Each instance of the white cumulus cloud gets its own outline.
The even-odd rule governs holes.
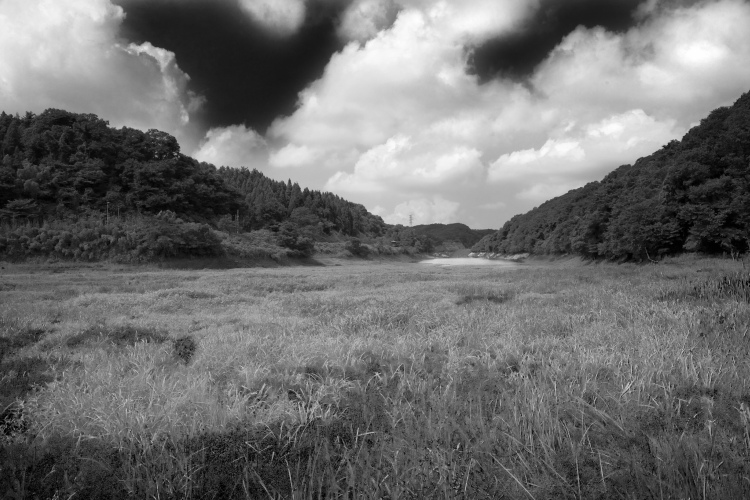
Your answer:
[[[399,0],[400,10],[394,24],[364,44],[353,43],[332,57],[323,75],[300,94],[296,112],[275,122],[269,133],[276,143],[315,150],[316,156],[298,160],[328,178],[325,188],[389,209],[418,195],[427,198],[438,191],[467,206],[492,206],[500,200],[507,207],[496,206],[504,219],[529,209],[543,198],[603,177],[609,170],[648,154],[672,139],[679,139],[688,128],[718,106],[731,104],[750,84],[750,3],[740,0],[712,0],[685,5],[677,2],[641,9],[641,23],[622,33],[579,27],[563,39],[524,84],[498,78],[481,84],[468,70],[466,48],[496,35],[521,29],[538,2],[478,0],[459,2],[423,0]]]
[[[704,116],[717,106],[729,104],[750,87],[750,33],[750,3],[740,0],[719,0],[665,11],[623,34],[614,34],[600,29],[578,29],[566,37],[541,67],[533,79],[534,86],[547,97],[550,103],[562,110],[566,119],[599,120],[606,113],[640,109],[660,120],[665,118],[674,119],[684,128]]]
[[[319,155],[319,152],[305,145],[299,146],[291,143],[272,153],[269,160],[269,164],[273,167],[279,168],[298,167],[312,164]]]
[[[189,116],[202,104],[202,99],[187,90],[189,78],[178,66],[174,54],[146,43],[141,45],[123,44],[119,37],[119,28],[124,18],[124,11],[107,0],[3,0],[0,4],[0,109],[9,112],[40,112],[49,107],[97,114],[117,126],[126,125],[143,129],[156,128],[172,133],[188,148],[195,140],[195,133]]]
[[[462,146],[451,146],[447,148],[424,148],[420,145],[416,146],[410,138],[402,135],[398,135],[389,139],[384,143],[372,148],[361,155],[351,174],[341,171],[332,176],[326,185],[327,189],[349,191],[385,191],[393,189],[394,185],[412,190],[429,189],[449,183],[465,183],[468,179],[476,180],[477,176],[481,176],[483,169],[479,151]]]
[[[268,161],[268,147],[265,139],[254,131],[242,125],[221,128],[213,128],[208,131],[204,141],[194,155],[196,159],[219,166],[242,167],[263,169]]]
[[[394,0],[354,0],[344,12],[341,18],[338,30],[340,36],[347,40],[353,40],[362,42],[370,39],[374,37],[382,30],[391,26],[396,18],[399,8]]]
[[[270,31],[282,35],[288,35],[292,34],[298,30],[305,21],[306,8],[304,0],[239,0],[240,7],[256,21],[267,28]]]
[[[458,1],[436,0],[401,0],[402,4],[407,7],[424,13],[430,20],[430,24],[446,38],[462,41],[479,42],[499,34],[504,33],[516,28],[539,4],[539,0],[466,0]]]
[[[488,171],[488,179],[493,182],[555,176],[571,179],[586,179],[639,157],[648,155],[661,147],[675,137],[675,120],[660,122],[649,116],[642,110],[638,109],[612,116],[598,122],[580,127],[571,126],[565,129],[558,135],[547,140],[540,148],[519,150],[504,154],[491,164]]]

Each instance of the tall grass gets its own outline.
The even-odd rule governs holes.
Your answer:
[[[346,267],[181,272],[93,269],[47,274],[6,271],[0,293],[0,337],[7,346],[1,375],[6,382],[24,377],[15,367],[32,359],[42,360],[47,378],[28,382],[11,395],[17,403],[3,430],[1,491],[19,497],[182,498],[742,498],[750,495],[749,302],[745,299],[741,262],[680,259],[651,266],[592,264],[524,266],[516,270],[423,267],[405,264]]]

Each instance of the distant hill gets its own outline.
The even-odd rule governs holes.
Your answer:
[[[457,241],[464,245],[466,248],[470,248],[485,236],[496,231],[492,229],[474,230],[461,223],[454,223],[450,224],[438,224],[418,225],[410,227],[416,235],[424,235],[431,239],[436,246],[448,241]]]
[[[736,254],[750,251],[750,93],[745,93],[732,106],[715,109],[679,141],[673,141],[651,155],[615,169],[600,182],[593,182],[551,200],[524,214],[515,216],[498,231],[485,237],[473,246],[473,250],[511,254],[527,252],[534,254],[575,254],[596,258],[643,260],[682,252],[727,253]]]

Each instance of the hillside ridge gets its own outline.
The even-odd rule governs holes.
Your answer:
[[[741,254],[750,251],[750,93],[745,93],[731,106],[715,109],[679,141],[672,141],[651,155],[639,159],[631,165],[620,166],[603,178],[548,201],[524,214],[516,215],[493,234],[486,236],[472,247],[472,251],[508,254],[528,253],[544,255],[567,254],[615,260],[652,260],[664,255],[689,252]]]
[[[248,234],[252,231],[265,231],[261,238],[252,238],[244,247],[280,246],[300,257],[313,252],[313,241],[338,236],[342,238],[382,236],[387,226],[381,218],[368,212],[363,205],[348,201],[334,194],[302,188],[296,183],[272,180],[257,170],[217,167],[182,154],[177,140],[167,133],[153,129],[146,132],[126,127],[114,128],[94,114],[79,114],[57,109],[49,109],[38,115],[29,112],[23,116],[0,113],[0,257],[20,258],[46,256],[68,259],[95,260],[126,256],[126,260],[148,260],[156,258],[187,256],[211,257],[222,254],[220,236],[214,230],[228,234]]]

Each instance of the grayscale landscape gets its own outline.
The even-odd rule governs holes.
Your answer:
[[[750,0],[0,0],[0,499],[299,500],[348,499],[699,500],[750,499]]]

